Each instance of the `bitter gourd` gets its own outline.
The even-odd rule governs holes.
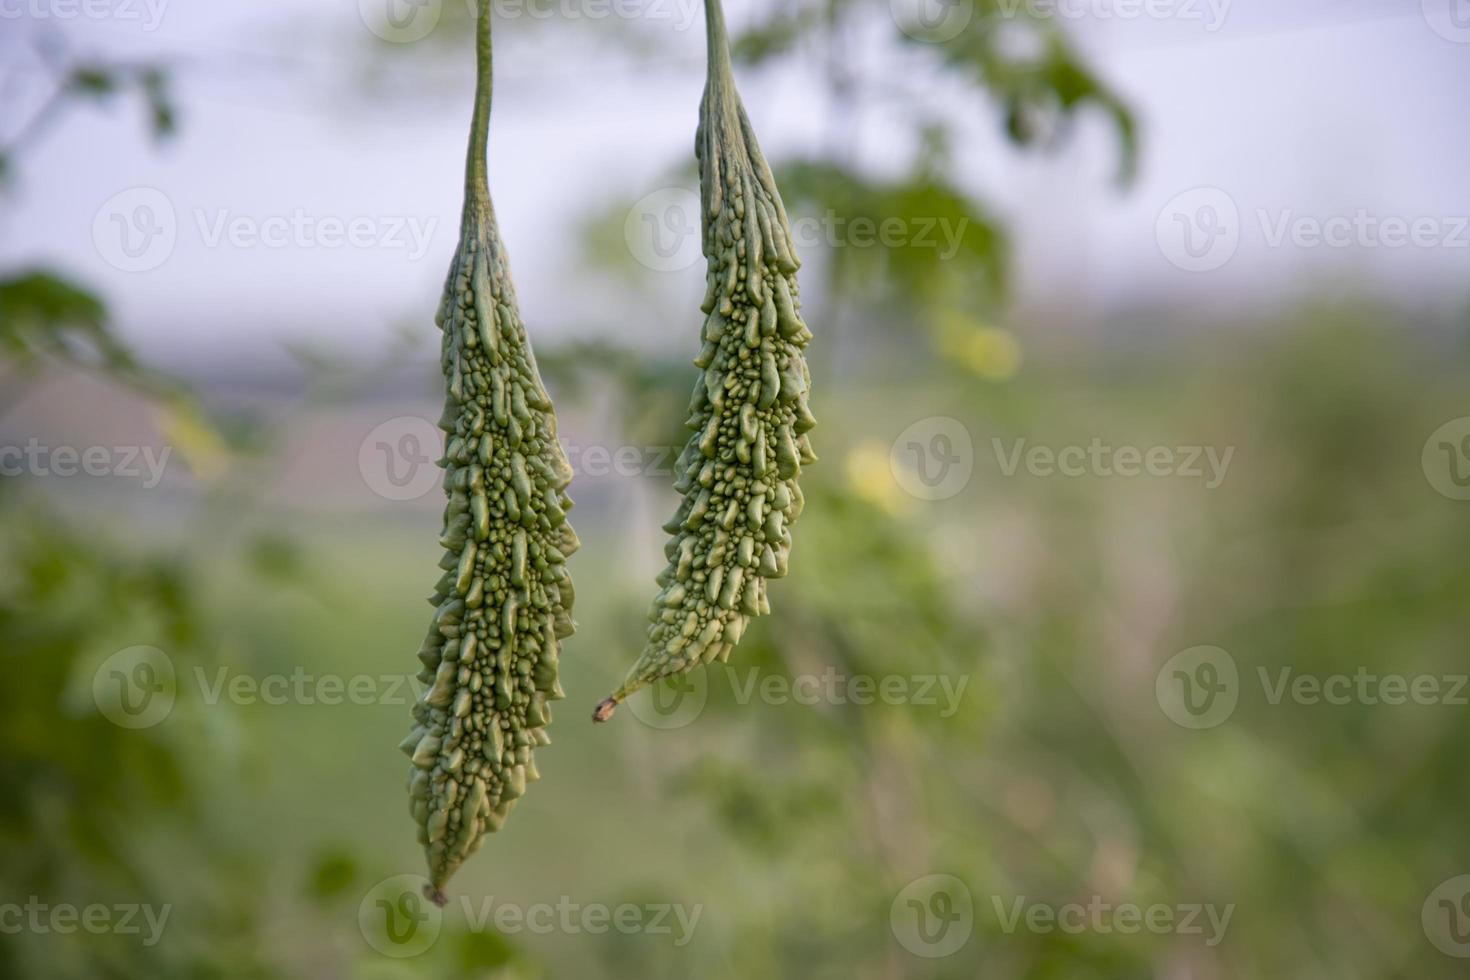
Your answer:
[[[702,370],[692,393],[687,424],[694,431],[677,462],[675,486],[684,499],[665,529],[672,536],[664,551],[670,563],[657,579],[662,588],[652,603],[647,645],[620,687],[594,710],[594,721],[606,721],[620,701],[652,682],[728,656],[753,616],[769,612],[766,581],[786,575],[793,524],[804,508],[797,478],[803,465],[816,461],[807,433],[816,424],[808,405],[810,375],[803,352],[812,335],[801,318],[796,273],[798,266],[785,208],[734,84],[720,0],[706,0],[708,71],[695,140],[701,183],[703,250],[708,265],[701,348],[693,363]]]
[[[477,25],[477,84],[468,155],[461,233],[436,320],[442,331],[441,364],[446,378],[444,480],[443,576],[430,600],[436,609],[419,656],[425,689],[413,709],[414,729],[400,746],[410,757],[409,804],[429,866],[428,897],[443,905],[445,883],[490,832],[498,830],[537,772],[532,749],[548,743],[549,702],[564,697],[558,678],[559,641],[572,633],[573,589],[565,561],[579,543],[565,515],[573,504],[565,492],[573,473],[557,439],[556,420],[523,325],[489,195],[486,159],[491,92],[490,0],[480,0]]]

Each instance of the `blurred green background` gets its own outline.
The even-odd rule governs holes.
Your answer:
[[[535,784],[505,827],[458,875],[442,915],[398,897],[397,876],[421,872],[400,755],[437,557],[439,489],[408,493],[391,479],[423,464],[399,439],[438,411],[430,307],[381,358],[302,346],[288,382],[246,384],[167,374],[131,352],[101,290],[44,260],[0,272],[0,446],[53,453],[0,481],[0,972],[15,977],[352,977],[1233,978],[1430,978],[1462,976],[1470,939],[1466,697],[1470,533],[1460,467],[1470,467],[1468,308],[1395,303],[1336,287],[1246,317],[1177,307],[1071,334],[1014,315],[1008,227],[958,181],[952,117],[912,92],[914,158],[902,172],[873,175],[835,143],[774,161],[793,215],[951,222],[962,246],[944,262],[922,247],[813,247],[803,273],[818,430],[790,572],[730,663],[629,704],[605,727],[587,719],[639,650],[672,495],[668,448],[680,446],[697,322],[692,306],[647,345],[582,335],[539,340],[533,295],[521,295],[574,464],[578,630],[563,652],[563,701]],[[1042,147],[1077,114],[1106,122],[1107,165],[1125,185],[1134,169],[1135,119],[1050,20],[1031,22],[1019,47],[982,4],[963,35],[937,46],[888,25],[894,39],[966,85],[1011,142]],[[54,114],[141,99],[160,140],[182,125],[172,99],[187,82],[162,66],[61,53]],[[741,31],[742,71],[839,47],[864,7],[855,0],[787,7]],[[640,289],[622,237],[626,200],[583,217],[586,262]],[[1094,446],[1169,449],[1156,474],[1117,475],[1112,454],[1070,476],[1033,455]],[[464,12],[451,3],[427,50],[372,52],[366,60],[460,57]],[[111,475],[66,477],[60,447],[107,447]],[[27,128],[3,156],[11,205],[27,195]],[[863,97],[850,61],[834,54],[827,77],[835,102]],[[596,925],[629,906],[624,927]]]

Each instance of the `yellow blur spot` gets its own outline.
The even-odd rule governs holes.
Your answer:
[[[985,380],[998,382],[1008,380],[1016,375],[1022,360],[1022,352],[1019,343],[1011,333],[1003,329],[986,326],[963,314],[953,311],[948,311],[939,315],[937,325],[938,341],[941,352],[948,358],[964,366]]]
[[[160,408],[157,415],[158,424],[166,444],[177,449],[195,475],[206,481],[218,479],[227,469],[228,450],[218,433],[193,407],[181,401],[170,401]]]
[[[845,471],[849,485],[856,495],[895,515],[906,509],[912,502],[893,477],[890,467],[889,453],[885,447],[875,442],[866,442],[852,449],[845,459]]]
[[[984,328],[975,331],[966,339],[963,350],[963,362],[978,375],[986,380],[999,382],[1011,379],[1018,371],[1022,356],[1019,344],[1009,332],[995,328]]]

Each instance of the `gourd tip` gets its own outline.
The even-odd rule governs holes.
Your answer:
[[[424,896],[437,907],[442,908],[446,906],[448,902],[447,895],[440,889],[431,884],[426,884],[423,890]]]
[[[598,703],[592,715],[592,720],[596,723],[601,723],[606,721],[611,718],[619,702],[615,698],[609,697]]]

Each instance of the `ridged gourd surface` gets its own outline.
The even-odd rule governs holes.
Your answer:
[[[446,434],[441,577],[429,602],[436,608],[419,655],[424,692],[413,707],[413,729],[400,746],[411,760],[408,788],[411,809],[428,862],[432,899],[442,904],[444,884],[490,832],[499,830],[529,782],[539,779],[533,749],[548,744],[549,702],[565,697],[558,679],[560,640],[572,633],[573,586],[565,563],[580,544],[565,515],[573,504],[565,492],[573,473],[558,441],[555,417],[522,322],[488,193],[483,153],[489,113],[489,11],[480,11],[478,87],[461,236],[436,320],[442,332],[441,363],[448,391],[440,426]]]
[[[703,250],[708,262],[701,350],[694,363],[702,370],[692,392],[687,425],[693,432],[675,467],[676,488],[684,499],[664,530],[672,535],[665,548],[669,566],[657,577],[661,590],[652,603],[646,646],[621,687],[594,714],[601,721],[629,694],[658,680],[728,656],[752,617],[769,612],[766,581],[787,575],[792,526],[804,508],[798,477],[803,465],[816,461],[807,433],[816,424],[808,405],[810,375],[803,351],[812,337],[800,314],[796,259],[785,209],[734,86],[721,21],[711,27],[710,74],[702,102],[696,140],[703,204]]]

